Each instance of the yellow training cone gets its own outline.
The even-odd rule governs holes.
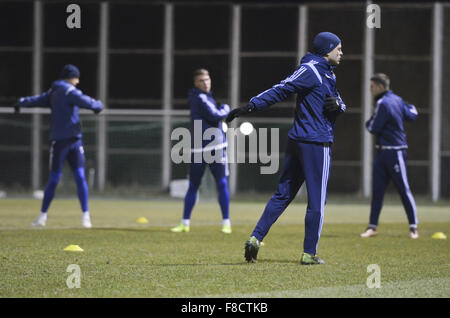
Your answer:
[[[146,219],[148,218],[142,217],[139,218],[135,221],[140,224],[145,224],[150,222]]]
[[[445,234],[442,232],[437,232],[433,234],[432,237],[434,239],[445,239],[447,238]]]
[[[76,245],[70,245],[65,248],[64,247],[64,251],[82,252],[83,250],[80,246]]]

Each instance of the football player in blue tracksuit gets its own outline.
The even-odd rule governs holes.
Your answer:
[[[394,183],[401,197],[402,202],[407,215],[410,228],[410,237],[414,239],[418,238],[418,232],[417,227],[418,223],[416,206],[414,198],[409,186],[407,177],[406,158],[407,141],[403,125],[403,121],[412,121],[416,120],[418,113],[415,106],[404,102],[401,97],[395,94],[389,89],[390,81],[388,76],[379,72],[371,78],[371,92],[376,100],[376,108],[374,113],[366,123],[366,127],[368,131],[376,136],[376,152],[373,169],[373,183],[371,207],[369,225],[365,232],[361,234],[361,237],[371,237],[377,235],[376,230],[386,188],[391,179]]]
[[[334,129],[336,117],[347,109],[336,88],[336,78],[333,70],[340,62],[343,55],[341,41],[335,34],[328,32],[322,32],[315,37],[313,43],[314,53],[308,53],[302,58],[301,63],[293,74],[271,88],[252,98],[247,106],[234,109],[227,118],[227,122],[236,117],[261,110],[285,99],[291,94],[296,93],[297,95],[294,123],[288,134],[288,141],[284,163],[279,180],[278,189],[269,201],[249,240],[245,244],[245,259],[249,262],[256,261],[260,244],[273,224],[295,197],[302,184],[306,181],[308,196],[308,202],[305,219],[305,234],[301,264],[307,265],[320,264],[325,262],[317,256],[318,244],[322,229],[331,157],[331,145],[333,141]]]
[[[53,82],[51,88],[47,91],[40,95],[20,98],[17,104],[15,105],[16,113],[20,112],[20,107],[51,107],[51,113],[50,136],[51,141],[50,154],[50,174],[48,182],[45,189],[40,216],[31,224],[34,226],[46,226],[47,212],[55,193],[55,190],[62,174],[64,161],[67,159],[72,169],[77,186],[78,194],[82,211],[82,226],[86,228],[92,227],[88,206],[88,189],[85,177],[85,158],[82,140],[81,125],[79,117],[79,108],[91,109],[97,114],[101,111],[103,107],[101,102],[83,94],[80,90],[75,87],[79,82],[80,74],[78,67],[68,64],[63,67],[60,79]]]
[[[183,218],[179,225],[171,229],[172,232],[190,232],[190,219],[193,208],[197,199],[197,193],[207,164],[215,179],[219,202],[222,214],[222,233],[231,234],[231,226],[229,216],[229,205],[230,199],[227,178],[229,174],[226,152],[227,143],[222,120],[229,114],[230,110],[229,105],[216,102],[213,97],[211,91],[211,79],[208,71],[204,69],[199,69],[194,72],[194,87],[190,90],[188,99],[191,113],[191,160],[189,172],[189,187],[185,197],[184,204]],[[211,139],[205,137],[211,133]]]

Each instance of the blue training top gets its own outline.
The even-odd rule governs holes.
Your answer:
[[[95,110],[101,110],[103,106],[101,102],[83,94],[81,90],[77,89],[74,85],[63,80],[57,80],[52,83],[52,87],[47,91],[40,95],[20,98],[18,105],[20,107],[51,107],[51,116],[50,139],[56,141],[75,137],[81,139],[81,125],[79,117],[79,108]]]
[[[256,110],[260,110],[286,99],[290,94],[295,93],[297,94],[295,117],[293,125],[288,134],[289,138],[295,141],[320,142],[333,142],[334,130],[335,122],[337,114],[333,114],[325,115],[323,108],[327,94],[333,96],[337,97],[340,107],[338,113],[342,113],[346,110],[346,106],[342,100],[336,88],[336,77],[333,72],[334,67],[323,57],[308,52],[302,59],[300,64],[293,74],[271,88],[250,99],[249,105]]]
[[[417,108],[413,105],[405,103],[401,97],[393,93],[392,90],[389,90],[379,96],[376,103],[376,108],[374,113],[366,123],[366,127],[369,132],[376,135],[376,144],[383,146],[388,146],[394,148],[407,148],[406,134],[403,125],[403,121],[414,121],[418,116]]]
[[[189,92],[188,100],[191,113],[191,148],[193,152],[200,152],[225,148],[227,145],[225,133],[222,126],[222,120],[229,114],[230,110],[229,105],[216,102],[213,97],[211,92],[206,93],[197,88],[192,88]],[[210,128],[213,128],[208,131],[213,133],[210,140],[202,138],[205,131]],[[196,135],[194,121],[201,124],[201,137],[200,134],[200,129]],[[194,140],[195,137],[199,140]]]

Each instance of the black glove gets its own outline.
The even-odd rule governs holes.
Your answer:
[[[326,94],[327,98],[326,96],[325,103],[323,109],[325,114],[328,114],[336,112],[340,110],[340,105],[339,101],[337,97],[331,96],[328,94]]]
[[[228,115],[225,120],[226,122],[227,124],[236,118],[249,113],[253,110],[252,109],[250,105],[246,105],[248,106],[243,106],[233,109]]]
[[[102,108],[95,108],[97,109],[93,109],[93,111],[96,115],[100,113],[102,110]]]

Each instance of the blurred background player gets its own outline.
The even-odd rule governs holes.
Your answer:
[[[419,116],[415,106],[404,102],[401,97],[395,94],[389,89],[390,85],[390,80],[388,76],[381,73],[376,73],[371,79],[370,90],[376,101],[376,108],[374,113],[366,123],[366,127],[368,131],[376,136],[376,153],[373,166],[373,182],[371,207],[369,225],[365,232],[360,235],[362,237],[371,237],[377,234],[376,230],[383,203],[384,194],[389,181],[393,181],[401,197],[402,202],[407,215],[410,228],[410,237],[414,239],[419,238],[417,227],[418,223],[416,206],[414,198],[409,186],[407,177],[406,158],[407,141],[403,125],[403,121],[414,121]]]
[[[67,159],[72,169],[77,186],[77,190],[82,212],[82,226],[86,228],[92,228],[88,206],[88,188],[85,176],[85,160],[81,129],[81,125],[79,117],[79,108],[92,109],[97,115],[103,108],[101,102],[83,94],[80,90],[75,87],[79,82],[80,74],[79,70],[75,65],[68,64],[63,67],[60,78],[52,83],[51,88],[47,91],[40,95],[29,97],[23,97],[19,99],[18,103],[14,105],[16,113],[19,113],[21,107],[51,107],[50,141],[51,139],[50,155],[50,174],[48,182],[45,189],[40,216],[31,224],[34,226],[46,226],[47,212],[55,193],[55,190],[62,175],[64,161]]]
[[[302,184],[306,181],[308,196],[308,202],[305,219],[305,226],[304,251],[301,257],[301,264],[305,265],[324,264],[323,260],[316,255],[322,229],[331,157],[331,146],[333,139],[335,122],[337,115],[345,111],[346,107],[341,98],[336,88],[336,78],[333,70],[340,62],[343,55],[341,41],[335,34],[328,32],[321,32],[313,40],[314,54],[309,52],[302,58],[301,63],[294,73],[273,87],[252,98],[247,106],[234,109],[227,118],[227,122],[247,113],[261,110],[285,99],[291,94],[298,93],[294,124],[288,133],[288,140],[284,164],[279,180],[278,189],[269,201],[249,240],[245,244],[245,259],[249,262],[256,261],[258,252],[261,242],[267,234],[270,228],[295,197]]]
[[[215,179],[218,193],[218,199],[222,214],[222,232],[228,234],[232,233],[229,215],[229,206],[230,198],[227,178],[229,174],[226,151],[227,143],[222,120],[230,113],[230,107],[226,104],[221,104],[215,101],[212,95],[211,88],[211,79],[208,70],[204,69],[196,69],[193,74],[194,86],[189,92],[188,102],[190,106],[191,116],[191,160],[189,172],[189,187],[185,197],[184,204],[183,218],[179,225],[171,229],[172,232],[189,232],[190,228],[190,219],[192,211],[197,199],[197,193],[207,164]],[[214,136],[214,146],[211,146],[211,141],[202,139],[203,134],[206,130],[211,128],[215,130]],[[219,159],[212,162],[206,162],[203,155],[208,152]],[[202,132],[196,136],[195,130]],[[194,137],[198,139],[194,141]]]

